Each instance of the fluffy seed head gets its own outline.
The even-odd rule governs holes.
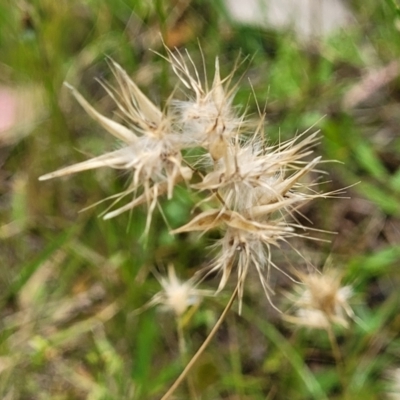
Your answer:
[[[132,181],[128,188],[123,192],[116,196],[116,203],[126,196],[134,196],[133,201],[106,214],[104,218],[109,219],[129,210],[142,203],[148,203],[149,215],[146,231],[148,230],[151,218],[151,214],[155,207],[158,196],[166,193],[171,199],[174,186],[181,181],[191,179],[192,173],[191,169],[182,163],[181,148],[179,137],[173,129],[170,118],[162,112],[146,97],[118,64],[112,62],[112,68],[119,86],[118,91],[106,84],[102,85],[115,102],[119,111],[127,124],[123,125],[100,114],[71,86],[67,85],[74,96],[88,114],[119,141],[119,149],[42,176],[38,179],[44,180],[67,175],[87,170],[105,167],[132,172]]]
[[[298,209],[307,202],[318,197],[328,197],[336,193],[319,193],[314,190],[311,176],[320,173],[318,167],[322,158],[311,156],[319,139],[317,133],[311,134],[307,132],[277,145],[272,145],[265,139],[264,116],[260,111],[258,123],[252,123],[232,105],[237,86],[231,86],[233,72],[221,79],[219,60],[215,59],[215,72],[212,84],[208,85],[206,76],[203,82],[192,58],[166,48],[168,61],[180,82],[189,93],[185,101],[171,99],[163,112],[149,100],[118,64],[111,62],[118,88],[103,84],[105,89],[115,102],[123,123],[116,122],[100,114],[73,88],[69,86],[73,95],[89,115],[118,140],[120,148],[107,153],[43,176],[39,179],[44,180],[95,168],[108,167],[129,172],[131,176],[130,184],[123,192],[113,196],[115,209],[106,213],[104,219],[110,219],[143,203],[149,208],[145,232],[149,231],[152,214],[161,196],[172,197],[175,186],[185,181],[189,189],[199,191],[203,197],[198,205],[199,213],[190,221],[171,233],[198,231],[202,233],[215,228],[220,231],[220,238],[215,245],[216,255],[210,267],[221,275],[218,291],[224,288],[233,270],[237,270],[240,303],[242,298],[245,279],[250,268],[255,268],[268,299],[271,291],[268,283],[271,268],[280,269],[272,260],[271,248],[296,236],[305,236],[305,229],[295,220]],[[303,286],[309,288],[299,298],[297,318],[303,313],[344,324],[339,310],[346,309],[347,289],[336,289],[330,301],[328,294],[316,298],[313,292],[313,278],[307,277]],[[168,279],[162,278],[163,292],[155,297],[155,302],[164,305],[180,315],[199,291],[188,283],[180,283],[172,269],[169,269]],[[205,156],[198,156],[190,163],[185,150],[201,147]],[[307,295],[317,306],[306,305]],[[128,198],[126,204],[120,206],[120,200]],[[197,175],[196,183],[191,183],[193,174]],[[303,234],[297,233],[298,228],[303,228]]]
[[[173,110],[180,122],[184,140],[188,147],[196,147],[201,146],[207,149],[213,160],[218,160],[223,157],[233,138],[244,121],[244,117],[238,115],[232,104],[236,88],[228,88],[234,72],[221,80],[219,58],[215,58],[215,73],[212,85],[209,89],[206,76],[203,84],[198,71],[190,55],[186,53],[188,62],[179,52],[175,53],[167,48],[168,60],[180,81],[191,93],[187,101],[174,100],[171,105]]]
[[[294,310],[294,315],[286,315],[284,318],[290,322],[309,327],[319,329],[327,329],[330,325],[335,324],[347,328],[349,318],[353,317],[353,313],[348,303],[348,301],[352,295],[352,290],[350,286],[341,286],[341,275],[334,271],[329,271],[322,273],[315,272],[308,274],[298,273],[302,284],[297,284],[294,293],[289,296],[292,302]]]
[[[160,305],[163,309],[174,312],[177,317],[181,316],[189,307],[199,303],[203,297],[212,295],[210,291],[198,289],[194,278],[184,282],[177,278],[175,270],[173,266],[169,264],[168,271],[168,277],[156,276],[162,287],[162,291],[156,294],[150,304],[156,305],[156,304]]]

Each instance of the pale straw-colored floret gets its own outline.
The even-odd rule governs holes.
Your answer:
[[[213,192],[212,196],[220,201],[220,208],[204,211],[180,228],[176,229],[173,233],[196,231],[204,232],[208,230],[218,228],[221,233],[221,238],[214,246],[218,252],[211,267],[212,271],[221,272],[221,279],[218,290],[223,290],[233,269],[237,269],[240,300],[243,293],[243,285],[249,268],[255,268],[268,299],[272,291],[268,284],[271,267],[280,270],[271,257],[271,246],[279,247],[280,243],[296,236],[303,236],[294,230],[299,226],[291,222],[298,207],[314,198],[327,196],[309,190],[309,186],[299,183],[303,177],[313,171],[321,160],[320,156],[309,161],[303,160],[312,153],[311,147],[319,140],[316,133],[306,137],[302,135],[279,145],[270,147],[264,146],[261,138],[261,132],[257,131],[249,142],[236,141],[231,143],[225,155],[215,163],[215,168],[208,173],[200,183],[192,186],[203,191],[208,190]]]
[[[223,237],[216,243],[215,247],[219,248],[218,254],[215,258],[211,266],[211,271],[219,272],[223,273],[217,291],[221,291],[227,283],[233,268],[236,267],[237,272],[239,307],[239,314],[241,311],[245,280],[248,274],[249,268],[253,268],[257,273],[261,284],[267,298],[271,301],[270,297],[273,292],[269,284],[270,267],[273,267],[281,271],[277,265],[273,263],[271,256],[271,246],[279,247],[279,241],[284,240],[294,235],[293,229],[283,224],[260,225],[254,231],[245,229],[227,228]]]
[[[139,89],[131,80],[124,70],[117,63],[112,63],[113,70],[119,85],[119,91],[113,90],[104,84],[104,86],[110,95],[115,101],[121,114],[126,122],[126,126],[101,115],[71,86],[67,85],[74,96],[89,115],[117,139],[121,142],[121,148],[88,160],[42,176],[38,179],[44,180],[67,175],[87,170],[105,167],[129,171],[132,173],[132,182],[124,192],[112,197],[117,198],[117,204],[124,196],[133,195],[134,199],[125,205],[105,214],[104,218],[108,219],[116,216],[142,203],[147,203],[149,208],[146,230],[149,226],[152,211],[155,207],[158,196],[166,192],[171,199],[174,185],[183,180],[190,180],[192,173],[191,169],[182,163],[181,148],[178,135],[173,131],[169,117],[161,112]]]
[[[284,317],[287,321],[300,325],[318,329],[326,329],[333,325],[338,325],[347,328],[349,324],[349,319],[353,317],[353,312],[348,302],[353,293],[351,286],[341,286],[341,275],[336,271],[330,270],[326,272],[320,273],[316,271],[309,274],[298,273],[301,282],[296,285],[293,293],[288,296],[292,304],[292,312]]]
[[[268,299],[271,291],[268,284],[269,271],[271,266],[278,269],[271,259],[271,246],[279,247],[279,242],[297,235],[292,227],[287,223],[283,221],[259,222],[245,217],[236,211],[209,210],[200,214],[187,224],[171,232],[173,233],[196,231],[204,232],[218,227],[222,232],[222,238],[214,245],[219,251],[211,266],[211,271],[220,272],[221,278],[218,291],[224,288],[231,274],[233,268],[237,267],[240,308],[242,299],[244,282],[250,267],[256,269]]]
[[[173,265],[169,265],[168,270],[168,276],[164,277],[157,274],[156,276],[162,287],[162,291],[156,294],[150,302],[150,305],[159,305],[164,309],[175,313],[175,315],[180,316],[190,307],[199,303],[203,297],[210,296],[214,293],[208,290],[197,289],[197,281],[193,278],[186,281],[182,281],[178,279]]]
[[[204,85],[200,78],[199,73],[190,55],[187,52],[188,63],[179,52],[174,53],[166,47],[168,59],[175,73],[183,85],[194,94],[194,98],[186,101],[174,100],[172,104],[172,109],[181,123],[182,139],[187,147],[195,147],[200,146],[206,148],[214,160],[220,159],[224,154],[230,142],[244,122],[244,115],[237,115],[237,110],[232,105],[236,87],[229,88],[234,71],[225,78],[221,80],[219,58],[215,58],[215,73],[212,85],[209,89],[206,76]]]
[[[264,146],[261,140],[247,142],[243,145],[237,142],[228,147],[226,155],[216,162],[214,168],[203,179],[201,183],[192,186],[201,190],[217,190],[227,208],[242,212],[252,212],[258,215],[275,211],[273,204],[277,205],[277,209],[293,204],[310,199],[310,195],[304,190],[300,193],[298,182],[303,176],[313,170],[320,161],[320,156],[308,162],[303,159],[312,153],[311,148],[318,140],[317,132],[301,140],[297,137],[278,146],[270,147]],[[315,197],[314,193],[311,197]]]

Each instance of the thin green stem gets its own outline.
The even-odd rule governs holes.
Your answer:
[[[179,348],[180,355],[182,364],[184,367],[187,363],[187,349],[185,337],[182,320],[181,318],[177,317],[176,319]],[[189,373],[186,378],[189,394],[191,400],[197,400],[198,398],[193,380]]]
[[[233,384],[234,384],[236,394],[238,399],[244,398],[243,382],[242,375],[242,369],[240,353],[240,346],[238,341],[237,332],[237,327],[234,314],[230,313],[228,322],[229,336],[229,348],[231,364],[233,370],[234,376]]]
[[[330,344],[332,349],[332,353],[335,360],[336,366],[337,371],[341,386],[342,386],[343,393],[345,400],[347,397],[346,391],[347,384],[345,372],[344,367],[344,363],[342,355],[331,325],[329,324],[327,331],[328,336]]]

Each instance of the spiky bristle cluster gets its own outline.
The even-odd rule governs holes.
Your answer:
[[[316,192],[309,178],[306,184],[304,177],[314,172],[321,161],[320,157],[312,158],[313,148],[318,141],[318,135],[305,133],[283,143],[272,145],[266,140],[264,128],[264,114],[260,112],[258,121],[253,122],[233,104],[236,87],[231,85],[233,73],[221,79],[218,57],[215,61],[215,75],[210,87],[201,80],[199,73],[189,53],[185,56],[167,49],[167,60],[181,83],[189,93],[186,100],[171,99],[163,112],[147,98],[119,65],[112,61],[112,68],[118,84],[117,90],[105,85],[105,89],[114,100],[125,123],[119,123],[100,114],[73,88],[67,85],[86,112],[122,144],[119,149],[45,175],[39,178],[44,180],[95,168],[106,167],[131,171],[132,180],[128,188],[116,196],[116,203],[126,196],[131,196],[131,201],[105,214],[105,220],[114,217],[141,204],[148,204],[147,233],[149,228],[152,214],[161,196],[172,197],[175,185],[186,183],[188,189],[203,193],[203,199],[198,205],[199,212],[188,223],[172,232],[177,233],[193,231],[205,232],[217,228],[222,236],[214,246],[218,249],[210,269],[222,274],[218,290],[224,289],[232,271],[236,268],[238,276],[239,298],[243,296],[243,285],[249,268],[256,268],[267,297],[270,292],[268,281],[270,266],[278,268],[271,259],[271,247],[300,234],[297,229],[302,227],[296,221],[295,215],[299,207],[312,199],[329,195]],[[203,154],[197,158],[184,158],[183,149],[204,148]],[[198,176],[193,182],[193,174]]]

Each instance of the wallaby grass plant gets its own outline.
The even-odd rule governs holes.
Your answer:
[[[174,234],[196,231],[202,234],[219,227],[221,236],[214,246],[217,254],[209,266],[196,272],[192,280],[202,281],[208,274],[215,273],[221,276],[216,295],[224,289],[233,270],[237,270],[236,288],[222,316],[180,377],[186,375],[222,322],[237,296],[239,300],[239,315],[241,312],[245,282],[249,269],[255,269],[267,298],[273,306],[269,281],[272,267],[288,276],[272,259],[271,246],[279,247],[281,241],[289,243],[292,237],[303,237],[319,240],[307,235],[307,231],[318,229],[302,226],[297,219],[301,205],[320,197],[325,198],[340,194],[341,190],[328,193],[316,192],[314,180],[303,181],[304,176],[321,172],[316,168],[321,162],[321,156],[308,160],[319,137],[307,132],[276,145],[270,145],[266,139],[264,125],[265,111],[259,110],[259,121],[254,122],[240,109],[232,106],[237,84],[230,86],[235,71],[221,79],[219,61],[216,57],[214,78],[209,88],[206,75],[203,83],[198,70],[188,52],[185,58],[180,52],[171,50],[164,45],[168,55],[166,59],[181,82],[190,93],[187,100],[176,100],[171,96],[162,112],[146,97],[118,64],[112,62],[112,67],[120,88],[114,89],[103,83],[107,92],[116,103],[124,123],[119,123],[100,114],[73,88],[68,85],[75,97],[89,115],[116,138],[123,142],[122,148],[42,176],[40,181],[91,169],[106,167],[126,170],[132,174],[131,182],[124,192],[111,197],[115,204],[125,197],[132,196],[133,200],[113,211],[105,213],[104,219],[115,217],[144,203],[147,205],[147,219],[144,235],[148,234],[153,213],[164,193],[171,200],[175,185],[184,182],[189,190],[198,190],[205,195],[194,208],[201,210],[186,224],[170,232]],[[337,280],[315,276],[303,275],[303,284],[308,287],[297,302],[299,317],[297,323],[303,318],[305,325],[324,327],[332,323],[346,324],[342,313],[351,314],[347,301],[349,288],[339,288]],[[170,309],[179,317],[207,291],[196,289],[190,281],[182,283],[176,277],[173,267],[169,267],[168,278],[159,278],[164,291],[154,297],[150,304],[160,304]],[[198,157],[184,157],[182,152],[201,147],[205,151]],[[162,399],[170,398],[181,377]],[[197,183],[190,183],[197,176]],[[196,391],[190,382],[191,391]],[[302,258],[300,250],[295,250]]]
[[[381,78],[390,64],[393,77],[399,52],[397,10],[393,1],[351,3],[358,24],[328,39],[300,46],[290,32],[279,33],[233,24],[219,2],[80,1],[57,3],[44,0],[13,3],[0,4],[1,83],[21,90],[38,87],[47,107],[24,127],[24,135],[7,132],[7,144],[0,132],[0,239],[1,286],[0,387],[1,398],[108,399],[159,399],[186,366],[190,367],[173,396],[178,398],[303,399],[379,399],[398,395],[394,372],[399,364],[398,306],[399,212],[398,81],[394,78],[378,82],[373,97],[350,102],[351,89],[364,89],[368,76]],[[71,178],[38,183],[37,176],[69,164],[71,168],[91,168]],[[214,106],[219,124],[210,126],[206,117],[200,125],[196,115],[212,112]],[[214,86],[215,55],[219,55],[221,91]],[[235,62],[239,50],[254,57],[250,63]],[[351,200],[341,200],[339,190],[361,180],[360,184],[346,191]],[[109,196],[116,196],[93,209],[77,213]],[[151,114],[158,122],[158,129],[142,120]],[[99,210],[110,217],[122,214],[107,221],[96,217]],[[168,46],[160,49],[159,30]],[[129,97],[133,90],[138,100],[135,106]],[[78,89],[65,90],[64,80]],[[324,267],[327,254],[333,271]],[[322,164],[322,159],[344,162]],[[196,39],[201,41],[205,63]],[[148,153],[145,163],[138,154]],[[314,229],[339,233],[334,236]],[[154,48],[162,58],[147,49]]]

